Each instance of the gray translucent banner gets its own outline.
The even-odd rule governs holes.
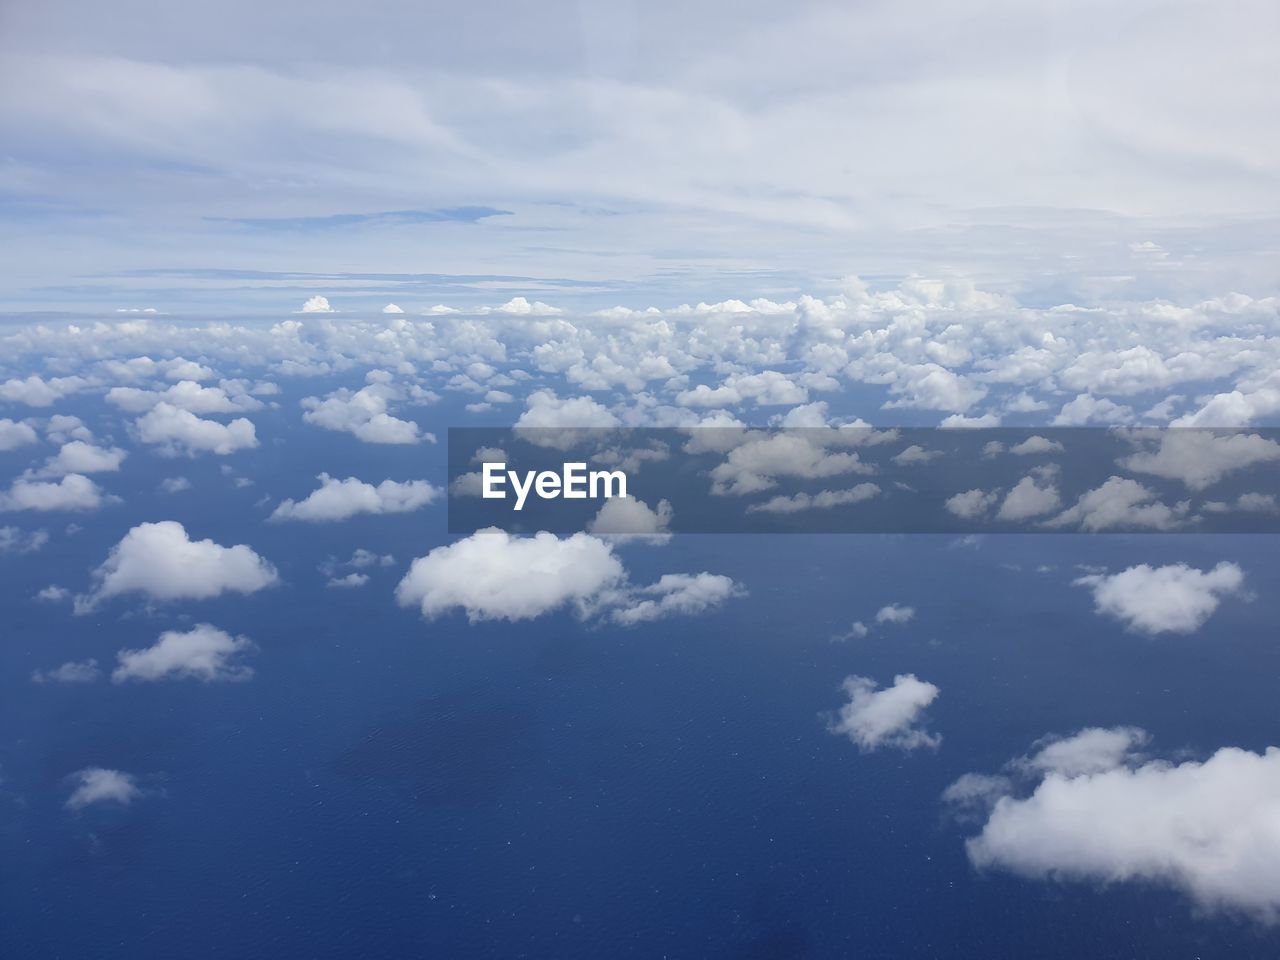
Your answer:
[[[513,532],[591,533],[658,537],[674,533],[919,533],[976,534],[1024,532],[1280,533],[1280,429],[995,428],[991,429],[879,428],[861,427],[777,429],[705,428],[451,428],[448,432],[450,533],[464,534],[491,527]]]

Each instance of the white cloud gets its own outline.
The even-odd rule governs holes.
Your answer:
[[[58,453],[37,473],[42,476],[60,476],[68,474],[85,474],[99,472],[116,472],[128,454],[123,449],[101,447],[79,440],[73,440],[62,445]]]
[[[67,809],[78,810],[95,803],[114,803],[125,807],[143,795],[135,777],[122,771],[97,767],[89,767],[72,774],[76,785],[66,804]]]
[[[830,722],[829,729],[832,733],[845,735],[865,753],[885,747],[908,750],[926,747],[935,748],[941,743],[941,737],[924,730],[923,713],[941,692],[937,686],[917,679],[912,673],[895,676],[893,686],[878,690],[875,680],[859,676],[848,676],[841,686],[850,699]]]
[[[432,502],[440,493],[440,489],[423,480],[399,482],[388,479],[375,486],[352,477],[340,480],[323,473],[318,476],[321,486],[302,501],[285,500],[279,504],[270,516],[271,521],[292,520],[318,522],[343,520],[359,514],[405,513],[416,510]]]
[[[1153,635],[1165,632],[1190,633],[1200,628],[1216,610],[1223,597],[1237,595],[1243,590],[1244,574],[1238,565],[1225,561],[1206,572],[1181,563],[1157,567],[1140,564],[1113,575],[1093,574],[1077,579],[1074,583],[1092,588],[1097,613],[1121,619],[1129,630]]]
[[[84,388],[87,384],[83,378],[77,377],[52,378],[47,381],[37,375],[32,375],[22,380],[10,379],[0,385],[0,400],[36,407],[47,407],[59,400]]]
[[[629,596],[618,599],[617,605],[610,614],[614,622],[626,627],[675,615],[693,615],[721,605],[729,599],[742,593],[741,589],[730,577],[703,572],[698,574],[664,574],[655,584],[631,590]]]
[[[584,396],[560,399],[551,390],[538,390],[528,396],[526,403],[526,409],[516,421],[515,428],[561,429],[588,428],[608,428],[617,426],[621,423],[609,410],[590,397]]]
[[[914,619],[916,611],[913,607],[894,603],[884,606],[877,612],[874,619],[876,623],[904,624]]]
[[[186,410],[197,415],[220,414],[255,411],[264,407],[261,402],[246,392],[247,385],[242,381],[225,381],[219,386],[204,386],[193,380],[185,379],[161,391],[149,391],[131,387],[114,387],[106,393],[105,400],[128,412],[141,413],[152,409],[160,403]]]
[[[246,418],[237,418],[226,424],[201,418],[189,411],[161,401],[136,421],[139,439],[145,443],[162,445],[168,452],[211,452],[218,455],[227,455],[237,450],[258,447],[255,425]]]
[[[0,530],[0,554],[10,553],[23,554],[38,551],[46,545],[49,539],[48,531],[42,530],[27,532],[16,526],[2,526]]]
[[[496,529],[487,529],[418,558],[397,587],[396,596],[401,606],[417,606],[428,620],[460,607],[471,621],[528,619],[569,607],[581,618],[610,618],[616,623],[628,626],[673,615],[689,615],[715,607],[742,591],[730,578],[709,574],[666,574],[652,585],[640,587],[630,584],[622,564],[607,541],[581,532],[562,539],[543,531],[531,537],[515,537]]]
[[[387,314],[403,314],[404,310],[395,303],[387,303],[382,309],[382,313]]]
[[[581,604],[605,589],[620,584],[626,572],[606,542],[582,533],[561,539],[544,532],[528,538],[515,537],[493,528],[431,551],[427,556],[415,559],[395,592],[401,606],[418,606],[426,619],[436,617],[454,608],[462,608],[472,621],[495,619],[514,621],[533,618],[571,604]]]
[[[301,402],[306,411],[302,416],[305,422],[330,430],[348,432],[363,442],[378,444],[416,444],[424,439],[433,442],[434,438],[430,433],[423,434],[416,423],[389,414],[389,404],[402,398],[401,391],[383,380],[377,379],[355,392],[344,388],[333,391],[324,398],[306,397]]]
[[[235,662],[237,657],[253,649],[251,641],[243,636],[234,637],[208,623],[202,623],[185,632],[171,630],[161,633],[157,642],[149,648],[120,650],[117,656],[118,664],[111,677],[113,683],[175,679],[194,679],[207,682],[248,680],[254,674],[251,668]]]
[[[41,684],[49,683],[66,684],[83,684],[95,682],[101,676],[97,660],[91,658],[83,661],[70,661],[50,670],[34,671],[31,677],[33,682]]]
[[[89,612],[103,599],[138,591],[153,600],[204,599],[215,597],[225,592],[252,593],[277,583],[279,579],[274,567],[246,545],[222,546],[209,539],[192,541],[182,524],[173,520],[136,525],[111,550],[106,560],[94,573],[96,585],[92,593],[76,600],[77,612]]]
[[[334,576],[329,578],[326,582],[326,587],[330,588],[345,589],[358,588],[367,584],[370,578],[367,574],[353,571],[343,576]]]
[[[763,435],[749,434],[730,451],[726,460],[711,470],[712,492],[718,495],[744,495],[772,488],[779,477],[811,479],[853,474],[870,474],[875,469],[862,461],[856,452],[830,452],[823,444],[840,442],[843,431],[822,432],[806,431]]]
[[[1049,513],[1059,508],[1061,504],[1060,496],[1057,489],[1050,481],[1042,484],[1035,476],[1025,476],[1017,483],[1005,498],[996,514],[996,519],[1008,521],[1021,521]]]
[[[986,817],[980,832],[965,843],[969,859],[978,868],[1001,868],[1029,878],[1090,881],[1097,883],[1158,883],[1184,892],[1201,908],[1243,911],[1269,923],[1280,917],[1280,833],[1275,829],[1280,791],[1280,749],[1271,746],[1262,754],[1231,747],[1221,748],[1206,760],[1175,763],[1139,757],[1133,750],[1149,741],[1144,731],[1123,727],[1115,730],[1089,730],[1050,745],[1031,760],[1014,764],[1024,772],[1035,766],[1041,779],[1022,797],[1011,780],[987,777]],[[948,800],[962,800],[976,791],[961,788],[964,778],[948,790]]]
[[[1200,491],[1219,481],[1227,474],[1260,463],[1280,460],[1280,444],[1256,434],[1239,434],[1216,435],[1210,431],[1174,429],[1160,432],[1158,450],[1138,452],[1120,460],[1119,465],[1131,471],[1180,481],[1193,491]],[[1134,438],[1140,442],[1147,436],[1140,433]]]
[[[1016,455],[1031,455],[1055,452],[1061,452],[1065,449],[1061,443],[1038,435],[1033,435],[1025,440],[1008,448],[1009,452]]]
[[[1141,528],[1165,530],[1179,526],[1185,519],[1189,504],[1181,502],[1172,507],[1155,500],[1155,493],[1135,480],[1112,476],[1100,486],[1081,495],[1074,506],[1046,522],[1049,527],[1077,525],[1083,530],[1093,532],[1118,528]]]
[[[314,295],[306,300],[303,304],[300,312],[305,313],[328,313],[335,312],[326,297],[321,295]]]
[[[0,422],[0,451],[7,451],[37,442],[38,438],[36,432],[29,424],[12,420],[4,417]]]
[[[191,489],[192,485],[190,481],[184,476],[166,478],[161,481],[160,488],[164,493],[174,494]]]
[[[619,538],[624,542],[633,538],[639,538],[645,542],[664,543],[669,539],[668,527],[673,516],[673,510],[669,501],[661,499],[655,509],[651,509],[647,504],[631,496],[607,499],[597,514],[587,525],[587,532],[600,536],[606,539]]]
[[[97,485],[90,478],[77,474],[68,474],[56,482],[44,482],[19,478],[14,481],[7,492],[0,492],[0,511],[84,511],[98,509],[106,499]]]
[[[945,500],[945,507],[952,514],[963,519],[973,519],[981,517],[988,513],[999,497],[999,491],[988,492],[976,488],[956,494]]]
[[[941,451],[930,451],[919,445],[912,444],[890,459],[899,466],[926,464],[944,455]]]
[[[839,506],[859,503],[874,498],[881,493],[880,487],[873,483],[865,482],[846,490],[824,490],[814,494],[802,492],[789,496],[775,496],[762,503],[749,505],[746,512],[762,512],[788,514],[817,509],[829,509]]]

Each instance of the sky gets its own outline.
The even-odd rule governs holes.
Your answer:
[[[846,274],[882,279],[961,276],[1034,304],[1272,292],[1278,203],[1273,42],[1280,14],[1267,2],[1014,3],[786,4],[483,3],[465,11],[431,5],[261,4],[41,3],[13,0],[0,11],[5,279],[0,302],[8,310],[96,307],[278,309],[303,287],[368,308],[400,286],[415,303],[479,304],[488,290],[544,291],[597,308],[829,293]]]
[[[0,5],[0,649],[0,954],[9,957],[851,957],[1275,957],[1280,950],[1280,731],[1275,714],[1277,581],[1272,532],[1280,516],[1280,323],[1276,6],[1262,2],[722,4],[111,4],[11,0]],[[485,468],[528,440],[554,461],[589,427],[591,465],[628,471],[637,486],[556,529],[454,527]],[[697,505],[790,532],[717,535]]]

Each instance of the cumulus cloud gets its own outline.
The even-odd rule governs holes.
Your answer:
[[[94,573],[95,587],[88,595],[76,598],[77,613],[87,613],[105,598],[136,592],[160,602],[184,599],[207,599],[229,592],[248,594],[276,584],[279,578],[275,568],[246,545],[222,546],[209,539],[191,540],[182,524],[173,520],[136,525],[111,550],[106,560]]]
[[[1025,476],[1016,484],[1005,498],[996,514],[997,520],[1012,521],[1021,521],[1044,515],[1058,509],[1061,504],[1059,492],[1053,484],[1034,476]]]
[[[128,412],[141,413],[152,409],[161,403],[189,411],[195,415],[224,414],[255,411],[262,408],[263,404],[247,392],[247,385],[242,381],[224,381],[219,387],[205,386],[193,380],[185,379],[161,391],[151,391],[130,387],[115,387],[106,392],[105,400]]]
[[[941,693],[937,686],[917,679],[913,674],[895,675],[893,686],[877,690],[877,681],[861,676],[848,676],[841,686],[850,699],[829,722],[830,733],[845,735],[864,752],[871,752],[885,747],[906,750],[938,747],[942,738],[925,730],[923,723],[925,710]]]
[[[27,532],[16,526],[2,526],[0,530],[0,554],[10,553],[23,554],[38,551],[46,545],[49,539],[48,531],[42,530]]]
[[[38,438],[34,428],[28,424],[3,417],[0,421],[0,451],[6,451],[37,442]]]
[[[323,398],[305,397],[301,402],[306,411],[302,416],[305,422],[330,430],[347,432],[366,443],[399,445],[416,444],[425,439],[434,443],[434,436],[422,432],[416,423],[393,416],[388,412],[390,403],[403,399],[402,392],[384,379],[375,377],[371,383],[355,392],[345,388],[335,390]]]
[[[300,312],[305,313],[330,313],[335,312],[328,301],[327,297],[320,295],[314,295],[306,300],[302,306]]]
[[[100,488],[88,477],[73,473],[62,477],[58,482],[39,481],[21,478],[14,481],[7,492],[0,492],[0,511],[85,511],[94,510],[101,506],[106,500]]]
[[[72,440],[62,445],[58,453],[50,459],[38,473],[42,476],[60,476],[70,474],[85,474],[101,472],[116,472],[127,455],[125,450],[118,448],[105,448],[80,440]]]
[[[624,567],[605,541],[580,533],[563,539],[544,532],[526,539],[491,528],[430,552],[426,557],[416,558],[395,592],[401,606],[418,606],[425,618],[436,617],[453,608],[463,608],[471,622],[494,619],[514,621],[530,619],[572,604],[581,605],[604,589],[617,585],[624,579]]]
[[[607,541],[581,532],[562,539],[544,531],[530,537],[515,537],[496,529],[488,529],[430,552],[426,557],[417,558],[397,588],[396,595],[401,606],[417,606],[427,619],[461,608],[472,622],[494,620],[520,621],[569,607],[581,618],[607,618],[626,626],[674,615],[698,613],[718,605],[741,590],[730,578],[709,574],[667,574],[650,586],[631,585],[622,564]]]
[[[0,385],[0,400],[36,407],[48,407],[64,397],[77,392],[87,386],[87,381],[80,377],[57,377],[46,380],[35,374],[23,379],[9,379]]]
[[[273,521],[292,520],[318,522],[343,520],[359,514],[405,513],[416,510],[432,502],[442,491],[424,480],[398,482],[388,479],[375,486],[352,477],[340,480],[323,473],[318,476],[321,486],[302,501],[283,500],[268,518]]]
[[[1184,521],[1190,504],[1181,501],[1172,507],[1158,501],[1154,492],[1135,480],[1112,476],[1100,486],[1080,496],[1075,505],[1045,523],[1049,526],[1079,526],[1082,530],[1093,532],[1119,528],[1131,528],[1165,530],[1180,526]]]
[[[207,623],[202,623],[185,632],[172,630],[161,633],[157,642],[149,648],[120,650],[117,656],[118,664],[111,677],[113,683],[123,683],[127,681],[155,681],[171,679],[195,679],[203,682],[242,681],[253,677],[253,668],[235,662],[238,657],[254,648],[248,637],[231,635]]]
[[[66,804],[66,808],[77,811],[94,804],[107,803],[127,806],[143,795],[134,776],[119,770],[96,767],[88,767],[76,772],[72,777],[75,786]]]
[[[1121,459],[1119,465],[1131,471],[1180,481],[1192,491],[1201,491],[1216,483],[1229,473],[1262,463],[1280,460],[1280,443],[1255,434],[1234,433],[1219,436],[1208,430],[1174,430],[1160,431],[1157,450],[1139,452]],[[1148,439],[1149,435],[1137,434],[1134,439],[1141,443]]]
[[[945,501],[945,508],[954,515],[963,519],[975,519],[986,515],[999,498],[999,491],[986,491],[977,488],[955,494]]]
[[[162,401],[135,422],[139,439],[144,443],[155,444],[172,453],[185,452],[190,455],[201,452],[209,452],[219,455],[226,455],[241,449],[258,447],[255,426],[248,418],[237,418],[226,424],[216,421],[202,418],[191,412]]]
[[[624,541],[637,538],[645,542],[664,543],[669,539],[668,527],[673,517],[673,510],[669,501],[661,500],[653,510],[645,503],[631,496],[608,498],[597,514],[587,525],[587,531],[605,539],[619,538]]]
[[[1077,579],[1075,584],[1091,588],[1097,613],[1120,619],[1129,630],[1154,635],[1165,632],[1190,633],[1200,628],[1215,611],[1224,597],[1241,594],[1245,575],[1238,565],[1224,561],[1206,572],[1181,563],[1157,567],[1141,564],[1112,575],[1093,574]]]
[[[1027,878],[1089,881],[1097,883],[1158,883],[1184,892],[1201,908],[1241,911],[1272,923],[1280,914],[1280,834],[1275,829],[1280,791],[1280,748],[1268,747],[1263,754],[1225,746],[1203,761],[1174,762],[1141,757],[1135,750],[1149,741],[1148,734],[1132,727],[1109,730],[1092,729],[1053,743],[1030,760],[1013,763],[1014,770],[1033,773],[1033,786],[1019,790],[1017,778],[985,778],[987,812],[980,832],[965,843],[969,860],[978,868],[1007,870]],[[981,775],[969,775],[950,787],[946,799],[964,802],[980,793]]]
[[[846,451],[832,452],[826,445],[844,442],[859,442],[858,432],[837,431],[828,432],[778,433],[739,437],[725,461],[711,470],[712,493],[719,495],[743,495],[763,491],[776,486],[778,477],[815,479],[841,475],[874,473],[874,468],[862,461],[858,453]]]
[[[1008,448],[1009,452],[1013,454],[1023,456],[1057,452],[1061,452],[1065,449],[1061,443],[1038,435],[1033,435],[1025,440]]]

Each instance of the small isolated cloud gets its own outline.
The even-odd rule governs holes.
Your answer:
[[[1217,609],[1222,598],[1241,593],[1244,581],[1243,571],[1237,564],[1223,561],[1209,571],[1202,571],[1182,563],[1157,567],[1141,564],[1112,575],[1093,574],[1077,579],[1075,584],[1092,588],[1096,612],[1122,620],[1128,630],[1153,635],[1165,632],[1190,633],[1200,628]]]
[[[7,451],[37,442],[38,438],[36,432],[29,424],[12,420],[4,417],[0,422],[0,451]]]
[[[626,571],[605,541],[582,533],[562,539],[544,531],[528,538],[515,537],[493,528],[431,551],[427,556],[415,559],[395,592],[401,606],[418,606],[426,619],[436,617],[454,608],[462,608],[472,622],[491,619],[515,621],[533,618],[571,604],[582,604],[605,589],[621,583]]]
[[[1005,498],[996,514],[996,519],[1013,522],[1025,520],[1051,513],[1062,505],[1058,490],[1052,482],[1032,476],[1025,476],[1017,483]]]
[[[920,465],[928,463],[944,455],[941,451],[930,451],[919,445],[910,445],[892,458],[892,462],[900,466]]]
[[[251,593],[278,583],[276,568],[246,545],[222,546],[209,539],[191,540],[182,524],[174,520],[141,524],[131,529],[111,550],[106,560],[94,573],[96,585],[91,594],[76,598],[77,613],[89,612],[102,600],[118,595],[137,592],[157,601],[213,598],[225,592]]]
[[[742,593],[741,589],[730,577],[703,572],[698,574],[664,574],[655,584],[631,590],[627,596],[619,598],[610,615],[613,621],[624,627],[677,615],[694,615],[721,605],[731,598]]]
[[[831,509],[839,506],[859,503],[874,498],[881,493],[880,487],[874,483],[864,482],[846,490],[824,490],[814,494],[802,492],[789,496],[775,496],[762,503],[749,505],[747,509],[747,513],[760,512],[790,514],[811,510]]]
[[[1065,449],[1060,442],[1051,440],[1039,435],[1034,435],[1025,440],[1008,448],[1008,452],[1021,456],[1041,454],[1055,452],[1061,452]]]
[[[79,474],[69,474],[54,482],[39,481],[21,478],[14,481],[7,492],[0,492],[0,511],[87,511],[96,509],[104,503],[105,499],[100,488],[89,478]]]
[[[343,576],[338,576],[330,577],[326,582],[326,587],[338,589],[349,589],[362,587],[368,583],[370,578],[367,574],[353,571]]]
[[[731,579],[710,574],[667,574],[650,586],[631,585],[622,564],[607,541],[581,532],[562,539],[544,531],[530,537],[514,537],[491,527],[416,559],[395,592],[401,606],[417,606],[428,620],[454,609],[464,610],[471,621],[529,619],[569,607],[582,619],[607,619],[628,626],[669,616],[702,612],[741,592]]]
[[[143,795],[133,775],[118,770],[89,766],[71,775],[76,786],[66,803],[66,808],[77,811],[94,804],[108,803],[127,806]]]
[[[388,303],[383,307],[381,312],[385,314],[403,314],[404,310],[395,303]]]
[[[896,604],[890,604],[881,608],[874,617],[875,622],[879,624],[904,624],[914,619],[916,611],[913,607]]]
[[[389,414],[390,404],[403,398],[401,391],[380,375],[366,386],[355,392],[345,388],[336,390],[323,397],[308,397],[300,401],[305,410],[303,421],[328,430],[348,432],[364,443],[401,445],[417,444],[424,439],[434,443],[434,437],[428,433],[422,433],[416,423]]]
[[[66,684],[71,685],[93,683],[101,676],[97,659],[90,658],[82,661],[70,661],[48,670],[39,670],[32,672],[31,681],[40,684]]]
[[[198,416],[190,411],[162,401],[135,421],[138,437],[142,442],[161,446],[166,452],[192,455],[203,452],[226,455],[241,449],[249,449],[259,446],[254,425],[248,418],[237,418],[226,424]]]
[[[999,491],[986,491],[975,488],[952,496],[945,501],[945,508],[954,515],[963,519],[976,519],[986,515],[999,498]]]
[[[277,506],[268,519],[275,521],[291,520],[317,522],[340,521],[359,514],[405,513],[416,510],[432,502],[441,493],[440,489],[423,480],[398,482],[388,479],[375,486],[352,477],[340,480],[323,473],[318,476],[321,486],[302,501],[285,500]]]
[[[668,500],[660,500],[655,509],[651,509],[647,504],[631,496],[607,499],[597,514],[587,525],[588,532],[606,539],[618,538],[624,542],[636,538],[643,542],[664,543],[669,540],[668,528],[673,515],[673,508]]]
[[[48,542],[49,536],[46,530],[39,530],[27,532],[15,526],[2,526],[0,530],[0,554],[12,553],[17,554],[31,553],[42,549]]]
[[[1164,530],[1175,528],[1184,522],[1189,506],[1188,502],[1181,502],[1172,507],[1158,501],[1154,492],[1135,480],[1113,476],[1100,486],[1082,495],[1074,506],[1044,523],[1048,526],[1077,526],[1086,531],[1094,532],[1118,528],[1134,528]]]
[[[117,655],[118,665],[111,675],[112,682],[117,684],[129,681],[154,681],[174,679],[195,679],[206,683],[247,680],[253,676],[253,668],[234,662],[237,657],[253,649],[253,645],[247,637],[231,635],[207,623],[202,623],[185,632],[173,630],[163,632],[156,643],[149,648],[120,650]]]
[[[105,448],[80,440],[73,440],[62,445],[58,453],[50,459],[37,473],[41,476],[61,476],[71,474],[85,474],[101,472],[116,472],[127,455],[125,450],[118,448]]]
[[[969,860],[978,869],[1004,869],[1026,878],[1112,883],[1157,883],[1183,892],[1201,909],[1241,911],[1267,923],[1280,918],[1280,833],[1275,828],[1280,781],[1280,749],[1271,746],[1263,754],[1224,746],[1206,760],[1176,763],[1143,757],[1136,751],[1150,741],[1146,732],[1135,728],[1094,729],[1051,743],[1033,756],[1009,764],[1010,776],[967,774],[946,790],[945,800],[984,807],[980,832],[965,842]]]
[[[841,686],[850,699],[829,722],[830,733],[846,735],[863,752],[871,752],[884,747],[909,750],[925,747],[937,748],[942,738],[925,730],[923,725],[924,711],[939,695],[940,689],[933,684],[919,680],[912,673],[895,676],[893,686],[878,690],[876,681],[863,676],[848,676]]]
[[[328,301],[327,297],[320,295],[316,295],[307,299],[302,306],[300,312],[305,313],[330,313],[335,312]]]
[[[166,478],[161,481],[160,488],[165,493],[173,494],[185,491],[192,488],[192,483],[185,477],[176,477]]]
[[[1133,472],[1181,481],[1189,489],[1198,492],[1216,483],[1229,473],[1261,463],[1280,460],[1280,443],[1255,434],[1239,434],[1217,435],[1211,431],[1174,429],[1160,432],[1158,448],[1133,454],[1120,460],[1119,465]]]

